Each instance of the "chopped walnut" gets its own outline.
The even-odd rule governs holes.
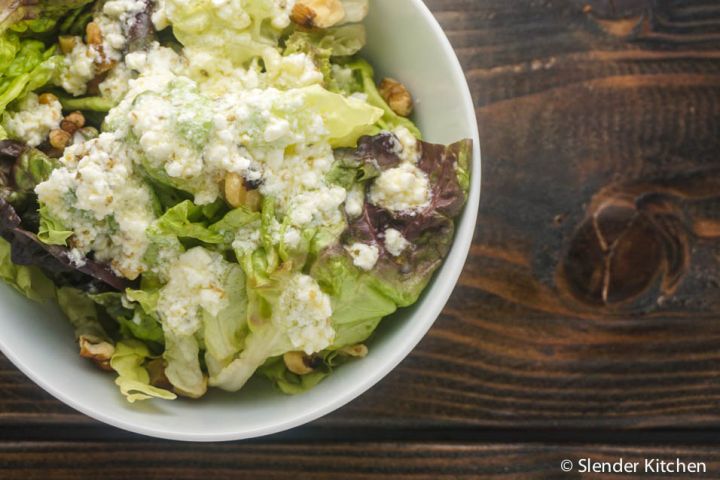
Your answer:
[[[407,117],[413,112],[413,100],[411,94],[403,84],[391,78],[386,78],[379,84],[379,91],[381,95],[385,100],[393,111],[400,116]]]

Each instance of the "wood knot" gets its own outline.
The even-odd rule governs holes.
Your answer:
[[[614,36],[623,38],[630,37],[639,32],[646,30],[648,26],[647,20],[651,11],[655,4],[654,0],[582,0],[583,7],[583,11],[608,34]]]
[[[623,310],[649,307],[661,298],[672,294],[689,266],[690,241],[681,212],[669,201],[657,195],[639,196],[617,194],[606,198],[601,196],[594,201],[585,219],[575,232],[560,268],[558,280],[559,287],[567,289],[572,296],[584,303],[595,306],[604,306]]]

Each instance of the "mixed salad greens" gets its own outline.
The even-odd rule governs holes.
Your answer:
[[[151,398],[202,397],[210,386],[236,392],[255,374],[268,378],[287,394],[312,388],[340,364],[367,354],[366,342],[383,318],[415,302],[451,247],[455,219],[463,209],[469,188],[471,140],[445,146],[424,143],[412,119],[412,96],[402,83],[388,78],[377,84],[372,67],[359,56],[366,40],[362,22],[368,11],[368,0],[17,0],[0,4],[0,277],[32,300],[56,300],[74,326],[81,355],[116,375],[116,383],[130,402]]]

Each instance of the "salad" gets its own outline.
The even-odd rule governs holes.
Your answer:
[[[81,355],[111,374],[127,401],[202,397],[210,387],[237,392],[253,376],[265,377],[288,395],[308,390],[342,364],[367,355],[367,341],[383,318],[416,302],[453,243],[454,221],[465,205],[470,181],[471,140],[447,146],[425,143],[412,119],[413,98],[402,82],[388,78],[379,81],[361,52],[367,37],[362,23],[369,9],[368,0],[37,0],[3,2],[0,20],[0,276],[24,295],[36,301],[56,301],[74,327]]]

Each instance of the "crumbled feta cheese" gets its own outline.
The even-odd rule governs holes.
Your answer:
[[[196,247],[184,253],[169,267],[169,281],[160,291],[157,308],[164,326],[174,333],[181,336],[191,335],[200,329],[202,322],[202,315],[203,311],[213,316],[218,315],[228,304],[227,294],[224,289],[224,281],[227,274],[229,265],[220,254],[209,251],[202,247]]]
[[[377,178],[371,188],[369,197],[371,202],[376,205],[387,209],[393,212],[404,212],[412,215],[429,204],[430,198],[429,180],[424,172],[412,164],[404,163],[399,166],[385,171]]]
[[[118,61],[122,59],[122,52],[127,45],[127,36],[129,31],[135,24],[137,15],[146,9],[146,0],[109,0],[103,5],[102,14],[95,14],[94,21],[99,27],[103,37],[102,54],[104,60],[109,60]]]
[[[143,258],[150,243],[145,231],[156,218],[152,209],[153,195],[149,187],[133,169],[133,160],[124,142],[111,133],[103,133],[98,138],[66,148],[60,162],[62,166],[54,170],[48,180],[38,185],[35,190],[41,203],[48,207],[50,214],[74,232],[75,247],[84,254],[94,251],[96,260],[109,263],[116,273],[132,280],[148,269]]]
[[[273,322],[286,332],[294,348],[303,351],[307,354],[319,352],[332,344],[335,334],[331,321],[332,311],[330,297],[322,291],[317,283],[312,277],[296,273],[284,288],[277,305],[273,311]]]
[[[68,258],[73,265],[77,268],[80,268],[86,265],[87,261],[85,256],[78,248],[72,248],[68,253]]]
[[[10,137],[25,141],[30,147],[36,147],[46,140],[50,131],[59,127],[61,121],[63,117],[62,112],[62,107],[59,101],[55,100],[47,104],[40,104],[38,95],[30,93],[19,103],[17,111],[6,111],[2,120],[2,125],[10,136]]]
[[[99,89],[103,97],[108,98],[117,103],[119,103],[129,90],[129,82],[132,77],[132,73],[124,63],[119,63],[108,75],[104,81],[99,84]]]
[[[364,188],[358,185],[350,190],[347,195],[347,198],[345,204],[345,210],[348,216],[352,219],[359,217],[363,212],[365,197]]]
[[[260,222],[252,223],[241,228],[235,233],[235,239],[232,244],[233,249],[236,253],[236,257],[240,258],[256,250],[260,244]]]
[[[350,246],[345,248],[351,256],[355,265],[360,268],[367,271],[371,270],[376,264],[379,258],[379,250],[376,246],[357,242]]]
[[[400,126],[393,130],[393,132],[398,139],[402,147],[400,154],[402,160],[411,163],[417,163],[420,156],[418,140],[405,126]]]
[[[165,0],[155,0],[155,8],[152,15],[151,19],[157,31],[163,30],[169,26],[169,21],[165,7]]]
[[[59,86],[72,95],[77,96],[85,94],[87,90],[87,83],[95,77],[95,62],[97,58],[97,51],[89,47],[82,42],[82,38],[78,36],[75,39],[75,45],[70,54],[65,55],[62,67],[54,80],[55,85]]]
[[[400,255],[411,245],[409,241],[402,235],[402,233],[395,229],[389,228],[384,233],[384,242],[386,250],[392,255],[396,257]]]
[[[293,198],[288,209],[288,215],[292,224],[298,226],[318,226],[338,223],[341,219],[340,207],[346,198],[346,192],[342,187],[329,187],[321,188],[317,190],[300,193]]]
[[[281,56],[275,49],[270,49],[265,52],[263,57],[267,73],[266,81],[275,87],[284,89],[308,86],[322,83],[324,79],[322,72],[320,72],[310,56],[304,53],[298,53],[285,56]]]

